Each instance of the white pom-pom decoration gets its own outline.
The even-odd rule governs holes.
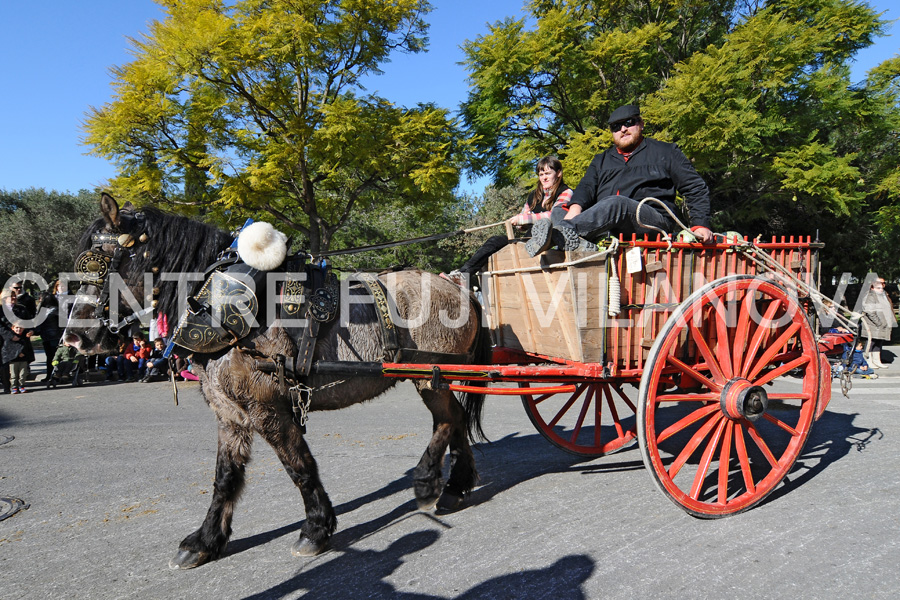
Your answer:
[[[262,271],[269,271],[276,268],[282,264],[287,254],[287,236],[274,228],[271,224],[264,222],[255,222],[240,231],[237,247],[240,258],[248,265]]]

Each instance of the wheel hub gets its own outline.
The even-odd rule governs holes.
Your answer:
[[[722,410],[728,418],[734,420],[745,419],[749,421],[755,421],[765,413],[768,405],[768,397],[764,387],[753,385],[749,380],[742,378],[736,378],[728,382],[723,389],[720,398]]]

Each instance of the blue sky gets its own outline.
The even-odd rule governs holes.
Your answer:
[[[130,61],[128,37],[139,37],[151,20],[163,17],[160,7],[150,0],[39,0],[31,2],[8,0],[0,11],[3,24],[0,55],[0,71],[4,83],[0,99],[0,188],[10,191],[35,187],[64,192],[95,188],[114,175],[114,167],[105,161],[84,155],[86,148],[80,144],[82,121],[90,106],[100,106],[111,98],[109,67]],[[432,0],[429,53],[398,57],[384,67],[385,74],[372,80],[368,88],[398,104],[410,106],[427,101],[455,110],[467,94],[466,70],[461,66],[463,41],[487,33],[487,25],[508,16],[520,17],[523,0]],[[896,23],[888,34],[858,56],[853,73],[855,81],[863,78],[867,69],[900,52]],[[869,3],[890,19],[900,19],[899,0],[877,0]],[[479,194],[486,181],[463,184],[465,188]]]

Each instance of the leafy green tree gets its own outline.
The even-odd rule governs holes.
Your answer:
[[[48,282],[57,278],[59,273],[72,271],[77,247],[81,237],[88,226],[98,215],[98,197],[86,190],[81,190],[77,195],[48,192],[43,189],[32,188],[19,191],[0,191],[0,271],[4,281],[11,275],[25,271],[35,272],[43,276]]]
[[[377,212],[414,203],[423,212],[439,213],[452,202],[464,152],[457,126],[446,110],[429,104],[407,109],[362,91],[361,78],[378,71],[391,52],[419,52],[425,50],[427,26],[423,18],[431,8],[426,0],[158,0],[167,12],[164,20],[152,23],[147,38],[133,41],[135,61],[113,69],[115,93],[113,101],[90,112],[85,127],[92,154],[117,162],[119,175],[111,184],[117,194],[136,201],[164,204],[234,227],[248,215],[274,221],[279,227],[302,234],[313,252],[326,250],[357,212]]]
[[[598,3],[581,0],[530,2],[534,28],[527,29],[523,20],[496,23],[490,33],[465,46],[473,87],[463,111],[468,130],[479,135],[480,168],[504,181],[526,172],[534,157],[554,151],[563,159],[571,186],[595,154],[612,143],[605,120],[616,105],[640,102],[651,136],[679,143],[711,187],[715,227],[736,230],[751,234],[804,235],[820,232],[832,268],[859,270],[879,260],[888,239],[885,229],[900,222],[897,161],[898,101],[898,60],[889,61],[874,70],[861,85],[850,82],[849,65],[856,53],[884,33],[885,23],[869,6],[849,0],[775,0],[760,3],[629,0]]]
[[[496,174],[498,184],[505,185],[530,172],[535,159],[551,153],[566,158],[566,175],[575,184],[595,152],[612,143],[605,119],[615,107],[655,92],[681,61],[712,44],[720,43],[733,20],[736,0],[691,1],[621,0],[597,2],[582,0],[533,0],[529,6],[535,29],[526,29],[526,19],[500,21],[492,26],[488,34],[464,45],[473,90],[462,108],[468,130],[477,137],[478,171]]]

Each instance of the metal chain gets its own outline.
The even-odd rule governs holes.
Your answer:
[[[308,421],[308,416],[313,392],[319,391],[344,383],[349,380],[338,380],[313,388],[309,387],[302,383],[299,383],[288,389],[291,393],[292,405],[293,410],[297,418],[298,425],[305,430],[306,425]]]

